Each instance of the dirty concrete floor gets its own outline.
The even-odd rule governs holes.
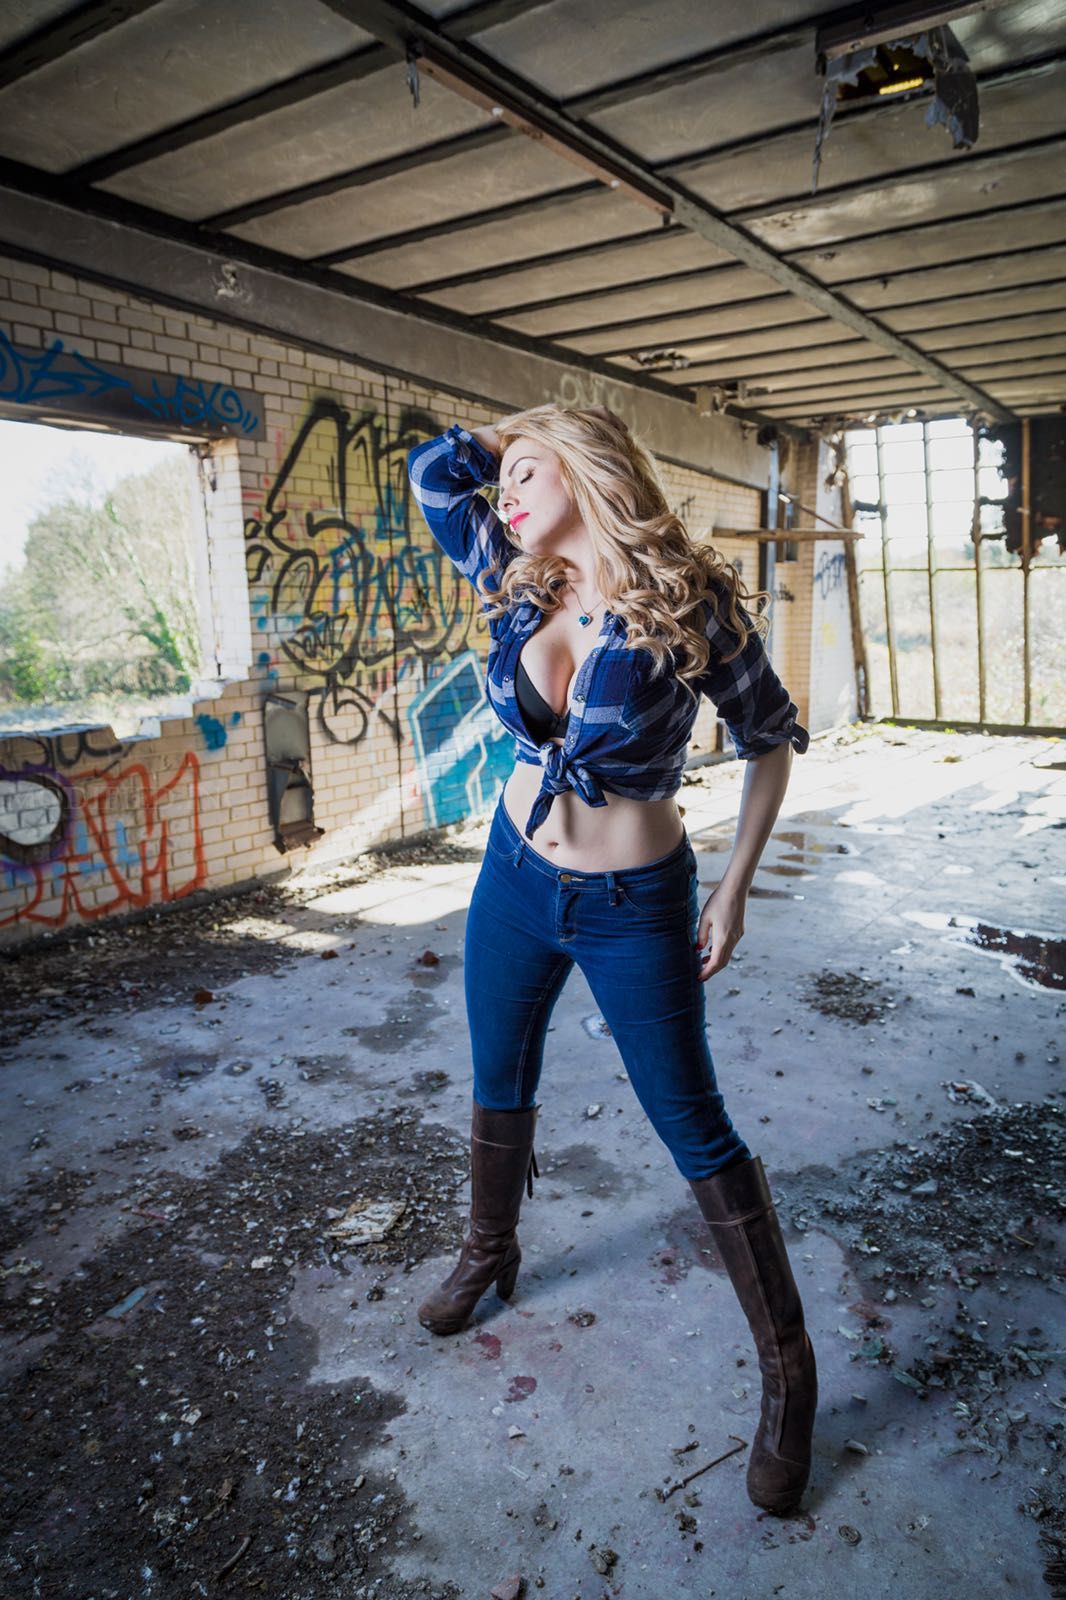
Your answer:
[[[524,1266],[510,1306],[489,1293],[463,1335],[435,1340],[414,1313],[460,1240],[466,1199],[469,1075],[462,988],[462,924],[486,829],[470,827],[434,844],[0,961],[3,990],[3,1547],[0,1596],[87,1600],[253,1594],[283,1600],[485,1597],[511,1576],[548,1600],[817,1597],[843,1584],[858,1596],[1066,1595],[1062,1243],[1063,1191],[1060,1060],[1065,992],[1066,744],[879,728],[819,740],[795,766],[793,783],[751,901],[743,945],[709,990],[711,1044],[732,1116],[769,1171],[819,1357],[821,1402],[811,1486],[799,1515],[775,1520],[749,1505],[742,1478],[759,1402],[754,1355],[732,1293],[682,1181],[643,1120],[579,973],[567,983],[549,1037],[538,1145],[542,1177],[523,1217]],[[690,773],[681,798],[707,886],[723,863],[742,772],[732,763]],[[349,1209],[375,1201],[383,1238],[352,1244]]]

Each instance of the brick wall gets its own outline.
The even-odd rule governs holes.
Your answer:
[[[261,713],[266,694],[292,692],[307,696],[316,823],[326,831],[315,852],[325,859],[488,811],[513,761],[513,745],[482,702],[487,637],[470,591],[436,549],[406,490],[407,446],[457,419],[475,427],[499,413],[346,362],[133,298],[38,266],[0,259],[0,334],[32,356],[62,341],[67,351],[117,369],[139,383],[182,379],[205,388],[222,384],[259,399],[262,424],[212,447],[203,471],[212,615],[204,621],[215,648],[217,677],[188,709],[133,738],[117,738],[110,729],[62,730],[0,740],[0,941],[12,942],[104,917],[175,902],[195,891],[219,889],[285,869],[269,822]],[[757,524],[759,495],[695,472],[666,467],[670,500],[696,532]],[[32,420],[43,410],[30,385],[21,401],[5,387],[0,413]],[[693,754],[715,748],[715,717],[705,704],[697,723]],[[755,546],[739,542],[724,551],[757,587]],[[77,417],[91,415],[92,396],[80,395]]]

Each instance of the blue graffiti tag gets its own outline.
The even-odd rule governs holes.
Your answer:
[[[117,396],[162,422],[172,422],[186,428],[218,428],[250,434],[260,427],[260,419],[235,389],[220,384],[137,374],[144,388],[139,390],[130,378],[64,347],[59,339],[38,355],[18,351],[0,329],[0,399],[24,405],[38,405],[76,397],[100,398]]]
[[[206,714],[198,714],[195,720],[208,750],[212,751],[224,748],[228,737],[227,726],[219,718]],[[241,712],[233,712],[229,719],[229,726],[235,726],[241,721]]]
[[[818,587],[820,598],[824,600],[834,590],[840,587],[844,580],[845,558],[842,553],[821,552],[814,580]]]

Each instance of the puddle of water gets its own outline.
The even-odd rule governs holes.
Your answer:
[[[1008,929],[948,914],[906,911],[904,917],[930,930],[945,932],[954,942],[965,944],[995,958],[1022,986],[1035,990],[1066,990],[1066,939],[1049,933]]]
[[[832,843],[819,840],[803,832],[795,831],[774,832],[773,838],[789,844],[797,851],[818,856],[825,854],[851,854],[855,851],[852,846],[842,843]],[[790,856],[784,859],[794,859]]]
[[[793,866],[781,864],[761,865],[759,870],[769,873],[789,877],[798,878],[809,881],[816,875],[801,866]]]
[[[806,897],[802,894],[782,889],[776,889],[754,884],[748,891],[748,898],[765,899],[784,899],[801,901]],[[712,882],[700,880],[700,887],[712,891],[718,887],[718,881]]]

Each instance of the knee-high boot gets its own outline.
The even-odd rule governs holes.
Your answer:
[[[436,1335],[460,1332],[482,1295],[494,1280],[500,1297],[507,1300],[514,1291],[521,1255],[516,1232],[524,1186],[532,1193],[532,1178],[537,1169],[533,1149],[537,1108],[504,1112],[488,1110],[473,1102],[471,1141],[472,1190],[470,1227],[455,1268],[418,1309],[419,1322]]]
[[[756,1157],[732,1165],[706,1179],[689,1182],[712,1233],[753,1335],[763,1383],[760,1423],[751,1449],[747,1477],[748,1496],[760,1507],[782,1514],[795,1508],[806,1486],[810,1469],[811,1443],[817,1400],[817,1379],[814,1353],[805,1330],[803,1311],[760,1158]]]

